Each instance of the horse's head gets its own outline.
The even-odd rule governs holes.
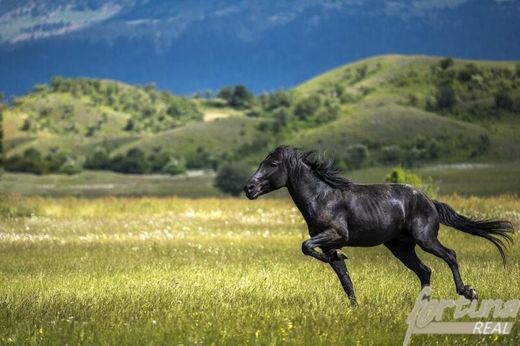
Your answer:
[[[246,196],[250,199],[255,199],[261,195],[265,194],[278,189],[286,185],[288,177],[288,172],[287,157],[290,149],[284,146],[280,146],[271,153],[260,163],[258,168],[254,174],[249,178],[244,188]]]

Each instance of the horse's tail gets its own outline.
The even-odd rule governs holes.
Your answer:
[[[439,215],[440,221],[443,224],[457,229],[464,232],[487,239],[495,245],[500,253],[505,266],[506,259],[505,252],[508,244],[512,244],[513,242],[512,234],[514,230],[512,223],[506,220],[501,220],[483,219],[481,220],[469,218],[459,214],[452,209],[449,205],[438,201],[432,200]]]

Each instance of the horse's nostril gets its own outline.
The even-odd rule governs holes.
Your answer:
[[[247,186],[247,190],[250,191],[254,189],[255,185],[254,184],[250,184],[248,185]]]

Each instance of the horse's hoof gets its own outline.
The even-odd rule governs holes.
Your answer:
[[[476,290],[471,286],[470,285],[466,285],[465,287],[464,285],[464,289],[463,293],[464,297],[470,300],[474,300],[478,299],[478,295]]]
[[[356,299],[354,298],[355,299],[350,299],[351,307],[354,308],[358,307],[358,304]]]

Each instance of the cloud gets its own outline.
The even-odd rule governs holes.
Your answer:
[[[62,4],[54,5],[48,5],[44,3],[28,2],[20,6],[10,10],[0,16],[0,43],[16,43],[26,41],[67,34],[93,25],[108,19],[116,15],[122,10],[122,6],[116,3],[106,3],[99,7],[94,9],[79,9],[71,5]]]
[[[389,16],[396,16],[405,19],[417,17],[430,17],[432,18],[436,16],[440,13],[447,10],[452,10],[469,1],[467,0],[412,0],[404,1],[384,0],[384,13]]]
[[[336,13],[361,16],[367,15],[374,16],[383,15],[403,18],[433,18],[443,12],[455,9],[470,0],[301,0],[297,1],[283,0],[237,0],[201,1],[137,0],[113,0],[94,7],[85,7],[84,1],[48,0],[24,0],[6,9],[6,5],[0,0],[0,44],[24,42],[55,36],[79,36],[87,39],[112,41],[118,38],[146,38],[153,41],[159,51],[166,50],[177,39],[192,27],[206,26],[216,30],[225,30],[240,40],[250,42],[273,28],[289,24],[306,11],[315,11],[310,14],[309,25],[305,30],[313,30],[326,20],[327,14]],[[487,0],[490,2],[504,2],[510,0]]]

